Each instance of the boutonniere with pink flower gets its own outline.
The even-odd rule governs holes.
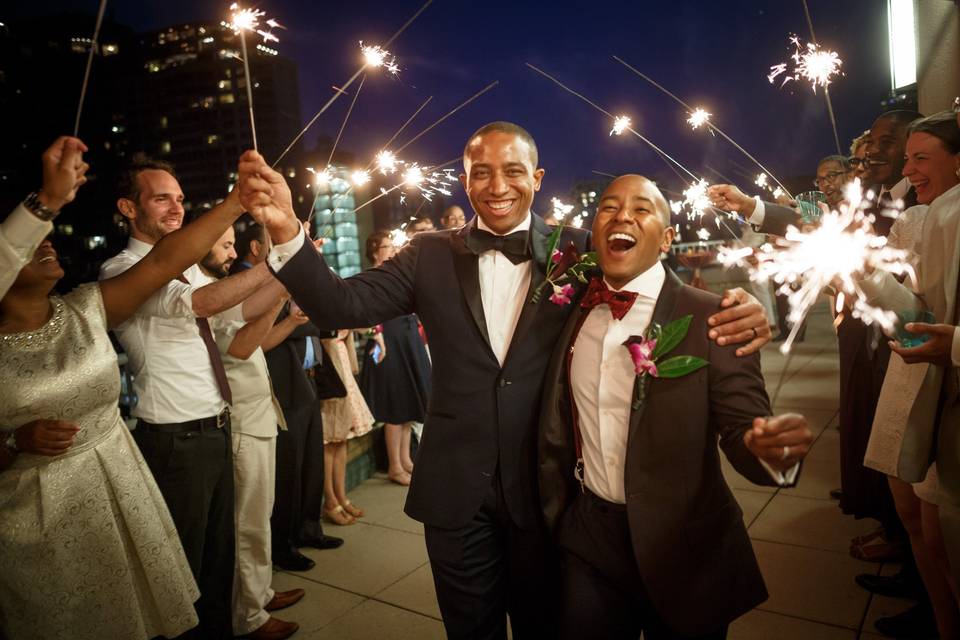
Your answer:
[[[637,411],[642,405],[645,398],[646,388],[650,378],[678,378],[689,374],[709,364],[707,360],[695,356],[679,355],[664,359],[686,336],[692,320],[692,315],[687,315],[669,323],[664,327],[652,322],[643,336],[631,336],[622,344],[629,350],[637,379],[636,391],[631,410]]]
[[[535,304],[539,302],[545,290],[549,287],[553,290],[549,299],[552,303],[562,306],[570,303],[575,290],[571,282],[575,279],[585,284],[589,282],[584,274],[597,266],[596,252],[579,253],[571,240],[563,250],[558,248],[563,227],[559,224],[551,234],[548,243],[548,251],[549,257],[546,266],[546,276],[544,281],[536,288],[531,297],[531,303]]]

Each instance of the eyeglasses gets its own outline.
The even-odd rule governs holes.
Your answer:
[[[847,172],[843,171],[833,171],[828,173],[822,178],[818,178],[813,181],[813,185],[819,188],[823,185],[828,182],[835,183],[838,177],[841,176],[846,175]]]
[[[857,157],[852,157],[847,160],[849,166],[853,169],[857,168],[864,164],[865,164],[865,160]]]

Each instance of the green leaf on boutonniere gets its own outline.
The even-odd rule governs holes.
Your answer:
[[[554,270],[555,263],[553,260],[553,256],[558,247],[563,229],[564,225],[560,224],[555,227],[548,239],[547,262],[545,266],[548,279]]]
[[[684,376],[708,365],[709,364],[707,360],[695,356],[683,355],[669,358],[661,362],[657,362],[657,377],[662,378],[676,378]],[[657,347],[661,344],[658,342]]]
[[[692,314],[684,316],[669,323],[660,330],[660,334],[657,338],[657,343],[653,355],[654,360],[668,353],[678,345],[686,335],[692,320]]]

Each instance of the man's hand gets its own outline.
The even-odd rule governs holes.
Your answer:
[[[54,211],[58,211],[65,205],[74,200],[78,189],[87,181],[85,174],[90,165],[83,161],[82,154],[88,150],[86,145],[78,138],[67,136],[61,136],[42,154],[43,182],[39,197],[41,204]]]
[[[931,324],[914,322],[905,324],[904,329],[910,333],[925,334],[931,336],[924,344],[911,348],[906,348],[893,341],[889,343],[891,350],[900,355],[906,363],[912,364],[924,362],[946,367],[952,367],[952,348],[956,326],[944,324]]]
[[[744,445],[758,458],[765,462],[776,471],[784,472],[791,468],[808,453],[814,439],[804,416],[797,414],[785,414],[768,418],[755,418],[751,429],[744,434]]]
[[[259,153],[247,150],[241,157],[239,165],[239,180],[238,185],[240,202],[256,221],[265,227],[275,243],[287,242],[295,237],[301,228],[293,209],[291,192],[282,175],[270,168]]]
[[[713,205],[723,210],[736,212],[741,214],[745,218],[749,218],[756,206],[756,201],[751,197],[743,193],[740,189],[733,185],[721,184],[710,186],[707,191],[707,195]]]
[[[736,356],[745,356],[756,352],[771,339],[769,320],[761,303],[740,287],[725,291],[720,305],[724,310],[708,318],[708,323],[711,327],[708,336],[720,345],[736,344],[747,342],[747,344],[736,351]]]
[[[289,317],[294,325],[298,326],[306,323],[310,320],[303,310],[294,301],[290,307]]]
[[[79,425],[70,421],[56,420],[35,420],[16,429],[15,434],[17,448],[21,451],[27,453],[50,456],[57,456],[67,451],[73,443],[74,438],[80,429]]]

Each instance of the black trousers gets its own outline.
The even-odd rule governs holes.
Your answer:
[[[139,420],[133,434],[167,504],[201,595],[195,606],[200,621],[199,626],[184,634],[182,638],[213,640],[232,638],[231,602],[235,555],[233,462],[229,420],[223,428],[210,427],[197,431],[169,432],[153,431],[148,424]]]
[[[502,639],[507,637],[506,618],[509,613],[513,639],[556,638],[559,600],[559,556],[544,528],[525,530],[518,528],[510,518],[499,479],[497,473],[481,508],[467,526],[452,530],[425,526],[425,539],[444,625],[449,638]]]
[[[566,640],[612,639],[635,640],[643,633],[645,640],[677,640],[688,637],[674,634],[659,617],[649,597],[636,565],[625,507],[605,501],[587,491],[579,496],[564,516],[559,538],[563,553],[562,608],[559,637]],[[706,635],[696,636],[697,640],[724,640],[728,629],[724,627]]]
[[[274,510],[271,517],[272,545],[274,555],[288,555],[296,551],[302,541],[322,536],[321,513],[323,494],[323,478],[324,470],[322,421],[318,401],[314,400],[296,408],[284,408],[284,415],[288,429],[279,431],[276,449],[277,455]]]

